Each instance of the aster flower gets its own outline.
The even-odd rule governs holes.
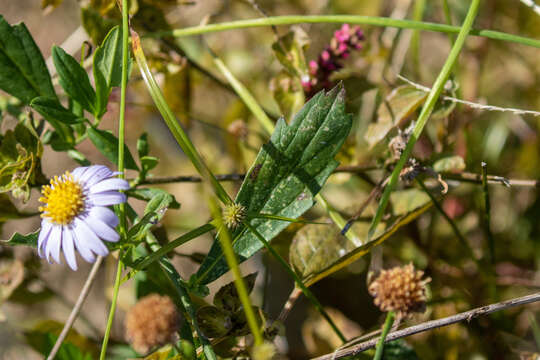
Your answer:
[[[95,262],[96,255],[105,256],[109,253],[108,249],[102,241],[117,242],[120,238],[115,229],[119,222],[117,216],[107,206],[126,202],[126,195],[117,191],[129,189],[129,183],[125,180],[112,177],[119,174],[100,164],[86,167],[79,167],[60,176],[56,176],[50,181],[50,185],[43,186],[40,201],[45,204],[39,208],[42,218],[41,229],[38,239],[38,255],[47,259],[51,264],[51,258],[60,264],[60,252],[63,251],[65,260],[72,270],[77,270],[77,265],[75,251],[79,252],[82,258],[88,262]]]

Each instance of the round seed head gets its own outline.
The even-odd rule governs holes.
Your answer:
[[[235,229],[243,223],[241,222],[245,219],[246,211],[245,207],[239,204],[231,204],[227,205],[223,212],[223,220],[226,226],[231,229]]]
[[[395,311],[398,317],[405,317],[409,315],[413,312],[423,312],[425,308],[426,294],[426,284],[430,282],[430,278],[421,279],[424,275],[423,271],[415,270],[413,265],[411,264],[401,267],[396,267],[386,270],[382,270],[379,276],[370,284],[368,289],[370,294],[375,298],[374,303],[384,312]]]
[[[164,345],[174,340],[175,334],[178,329],[179,323],[179,315],[173,302],[168,296],[161,296],[157,294],[151,294],[140,299],[127,313],[125,324],[125,329],[126,337],[136,351],[142,354],[146,353],[154,347]]]

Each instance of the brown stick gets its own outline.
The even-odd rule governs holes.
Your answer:
[[[387,342],[422,332],[460,322],[465,320],[469,322],[474,318],[480,316],[507,309],[513,307],[540,301],[540,292],[533,294],[493,304],[485,306],[451,316],[436,320],[426,322],[397,331],[388,334],[385,341]],[[333,353],[328,354],[312,359],[315,360],[330,360],[339,359],[348,356],[354,356],[366,350],[376,346],[378,338],[376,338],[359,344],[350,348],[338,350]]]

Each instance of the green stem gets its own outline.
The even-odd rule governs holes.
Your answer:
[[[413,59],[414,68],[418,79],[422,78],[421,77],[420,54],[420,50],[419,29],[414,30],[411,40],[411,48]],[[416,21],[421,21],[423,17],[425,10],[426,4],[426,0],[415,0],[413,15],[413,19]]]
[[[382,357],[384,349],[384,343],[387,336],[391,328],[394,321],[395,315],[394,311],[390,311],[389,313],[388,311],[386,318],[382,331],[381,335],[378,342],[376,346],[376,350],[375,354],[373,358],[374,360],[378,360],[382,359]]]
[[[168,258],[162,257],[160,260],[160,267],[176,291],[178,301],[177,302],[184,315],[190,322],[191,327],[194,329],[198,336],[196,339],[189,338],[188,340],[193,342],[196,347],[200,344],[203,346],[203,352],[207,360],[217,360],[216,356],[213,350],[211,343],[201,331],[196,320],[196,310],[192,302],[188,292],[184,285],[184,281],[173,266]],[[146,240],[152,251],[159,251],[160,247],[154,235],[150,231],[147,234]]]
[[[102,344],[100,356],[99,360],[105,360],[108,342],[112,325],[114,318],[119,290],[122,270],[122,263],[119,256],[115,281],[114,285],[113,296],[110,310],[107,322],[104,338]]]
[[[239,268],[237,259],[233,249],[230,233],[228,229],[223,222],[221,211],[215,202],[210,199],[210,209],[217,228],[220,229],[218,235],[222,249],[229,267],[234,277],[234,283],[245,314],[248,325],[254,337],[255,346],[263,344],[263,336],[250,300],[248,292]]]
[[[203,179],[209,182],[211,187],[220,200],[225,204],[231,204],[232,200],[205,163],[193,144],[178,122],[174,114],[167,103],[162,93],[149,68],[137,33],[132,32],[132,42],[133,52],[145,84],[156,106],[160,112],[167,126],[186,155],[191,161]]]
[[[280,264],[283,268],[289,275],[295,281],[296,285],[314,306],[330,325],[336,334],[344,343],[347,341],[345,337],[330,317],[321,304],[315,296],[291,268],[283,258],[280,254],[275,251],[264,237],[252,226],[248,222],[244,222],[244,224],[261,242],[270,253]]]
[[[460,27],[450,25],[434,23],[395,19],[384,17],[379,17],[352,15],[313,15],[309,16],[297,15],[291,15],[287,16],[280,16],[242,20],[197,26],[147,34],[144,36],[157,38],[168,36],[182,37],[237,29],[259,27],[266,27],[276,25],[289,25],[307,23],[345,23],[363,25],[369,25],[387,27],[392,27],[455,34],[460,32]],[[475,36],[486,37],[492,39],[512,42],[534,47],[540,48],[540,40],[533,39],[491,30],[475,29],[471,29],[470,34]]]
[[[125,114],[126,100],[126,95],[128,76],[128,61],[129,57],[128,46],[129,35],[128,18],[128,0],[122,0],[122,6],[121,10],[122,14],[122,63],[121,86],[121,93],[119,117],[118,132],[118,171],[120,174],[120,178],[125,178],[124,169]],[[113,321],[116,309],[116,305],[121,281],[122,265],[121,256],[119,256],[112,300],[105,333],[101,349],[100,360],[104,360],[106,355],[108,342]],[[126,239],[126,211],[125,202],[118,205],[119,227],[119,231],[122,238]]]
[[[376,213],[370,226],[368,233],[368,242],[371,239],[383,215],[389,200],[391,192],[395,187],[399,179],[400,173],[408,159],[416,142],[420,136],[427,121],[432,112],[456,61],[475,20],[480,4],[480,0],[472,0],[468,12],[458,36],[442,69],[435,82],[422,109],[407,145],[393,171],[390,180],[383,193]]]
[[[273,121],[269,118],[264,110],[259,105],[255,99],[251,94],[240,81],[238,81],[234,75],[230,71],[219,57],[215,56],[212,52],[214,62],[220,71],[226,78],[237,94],[242,100],[258,120],[266,132],[270,135],[273,131],[274,127]]]

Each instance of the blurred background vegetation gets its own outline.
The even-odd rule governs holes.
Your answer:
[[[480,184],[454,180],[447,176],[448,194],[433,193],[468,243],[476,261],[468,253],[445,218],[433,207],[397,232],[381,246],[384,268],[411,262],[432,278],[427,312],[407,320],[407,325],[442,317],[482,305],[530,293],[540,288],[540,204],[537,185],[508,187],[496,182],[488,186],[491,205],[489,224],[485,222],[484,191]],[[277,34],[270,27],[229,31],[200,37],[145,39],[143,45],[168,101],[215,174],[245,173],[263,142],[262,128],[216,70],[208,46],[251,91],[272,117],[290,114],[291,104],[304,98],[301,84],[283,68],[272,49]],[[385,102],[408,114],[399,123],[404,130],[417,113],[421,95],[389,94],[404,83],[396,75],[430,87],[449,53],[451,39],[446,34],[363,26],[362,50],[352,51],[331,81],[343,80],[347,93],[347,108],[353,115],[354,127],[339,157],[342,165],[375,168],[375,170],[333,175],[322,192],[333,206],[352,217],[377,184],[388,175],[393,160],[388,146],[398,131],[384,131],[373,125],[382,122]],[[510,179],[538,179],[540,175],[539,116],[484,110],[441,102],[414,150],[414,156],[424,167],[433,167],[437,160],[450,157],[459,164],[448,169],[481,174],[481,163],[486,162],[488,173]],[[198,25],[201,21],[220,22],[262,16],[261,9],[269,16],[293,14],[344,14],[387,16],[445,23],[444,0],[259,0],[194,0],[140,0],[132,2],[132,26],[141,34]],[[38,359],[34,333],[65,320],[90,267],[86,263],[75,273],[60,265],[48,266],[32,250],[0,248],[0,257],[24,261],[25,267],[5,272],[14,282],[0,282],[0,310],[5,320],[0,324],[0,359]],[[539,111],[540,65],[538,48],[470,36],[461,54],[446,95],[484,104]],[[406,338],[421,359],[472,359],[533,358],[540,349],[539,303]],[[0,12],[9,23],[25,22],[45,57],[49,58],[51,46],[56,43],[78,58],[82,42],[87,41],[95,47],[121,17],[114,1],[7,0],[0,2]],[[383,318],[366,289],[369,255],[312,286],[314,292],[349,338],[379,328]],[[161,160],[152,173],[157,177],[191,175],[196,173],[172,138],[145,90],[138,71],[133,70],[129,84],[127,118],[127,145],[134,151],[137,138],[147,131],[152,155]],[[277,342],[279,350],[290,359],[302,359],[331,352],[341,343],[303,298],[294,307]],[[540,15],[518,0],[485,0],[474,26],[540,39]],[[255,303],[262,304],[271,319],[277,317],[294,284],[269,255],[262,252],[241,266],[244,272],[259,271],[254,293]],[[169,210],[161,225],[173,237],[206,222],[210,218],[199,183],[180,182],[163,185],[182,205],[181,210]],[[75,327],[91,347],[104,331],[115,261],[110,256]],[[331,40],[338,23],[277,27],[279,37],[293,30],[302,38],[300,47],[306,61],[316,60]],[[172,260],[186,279],[197,269],[197,254],[208,252],[210,236],[182,246]],[[50,176],[77,166],[67,155],[45,148],[42,164],[44,174]],[[112,342],[123,342],[123,313],[135,300],[130,282],[122,286]],[[13,232],[29,233],[39,227],[38,217],[4,222],[1,238],[9,238]],[[410,210],[414,201],[428,201],[415,181],[402,183],[400,187],[415,189],[414,198],[398,200],[392,205]],[[452,24],[461,25],[468,7],[468,1],[448,0]],[[287,259],[291,241],[301,226],[293,225],[273,242]],[[114,93],[101,127],[115,131],[119,93]],[[86,140],[77,148],[94,163],[109,163]],[[29,203],[16,202],[20,212],[36,212],[38,191],[34,189]],[[6,97],[2,97],[2,131],[16,123],[6,113]],[[359,220],[367,224],[375,212],[377,202],[371,201]],[[314,220],[325,214],[318,205],[305,216]],[[231,279],[229,275],[210,285],[212,292]],[[240,182],[226,182],[227,191],[234,195]],[[436,181],[425,179],[431,189],[437,189]],[[490,257],[490,233],[495,257]],[[144,204],[132,203],[139,211]]]

